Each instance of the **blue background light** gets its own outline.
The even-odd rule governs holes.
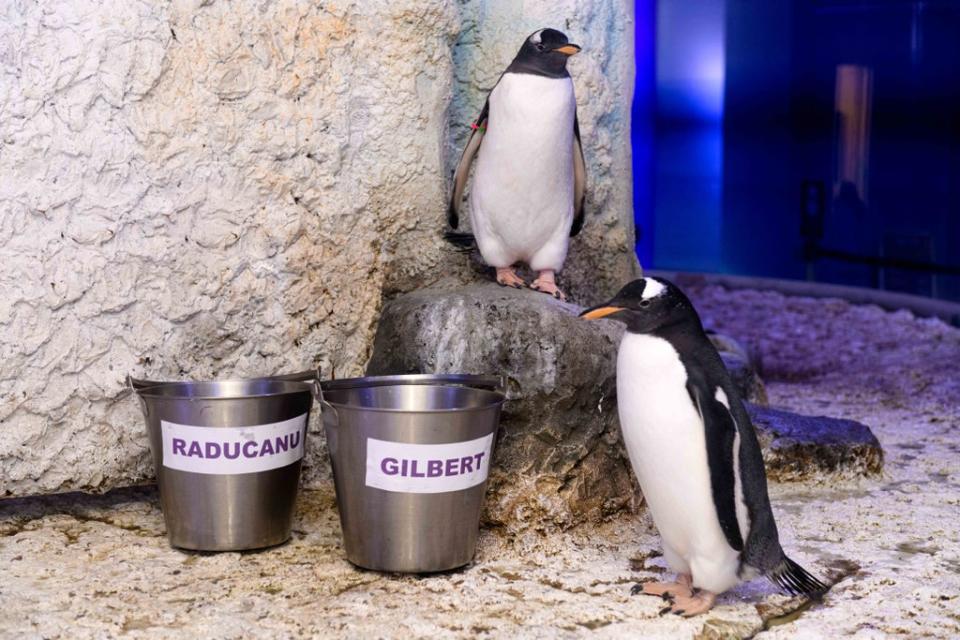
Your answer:
[[[634,196],[638,256],[645,267],[814,280],[894,290],[935,297],[960,300],[960,102],[960,2],[816,0],[750,3],[739,0],[636,0],[637,81],[633,110]],[[804,185],[825,195],[817,223],[803,228],[824,230],[818,238],[801,235]]]

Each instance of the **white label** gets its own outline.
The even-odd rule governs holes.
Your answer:
[[[289,465],[303,458],[307,413],[288,420],[275,423],[242,427],[199,427],[161,421],[163,448],[163,467],[195,473],[222,475],[242,474],[264,471]]]
[[[366,485],[392,492],[419,493],[436,493],[463,490],[477,485],[487,480],[490,456],[494,435],[490,435],[470,441],[442,444],[411,444],[367,438]]]

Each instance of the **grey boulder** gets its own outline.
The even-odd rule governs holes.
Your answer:
[[[764,406],[769,403],[765,386],[758,372],[755,360],[741,344],[732,337],[710,331],[708,336],[720,355],[723,362],[739,392],[742,399]]]
[[[392,300],[383,311],[367,371],[368,375],[408,373],[492,373],[506,376],[508,401],[504,407],[495,464],[492,468],[484,520],[489,524],[511,528],[571,526],[584,521],[594,521],[630,505],[635,495],[628,461],[620,441],[616,408],[615,354],[623,329],[617,322],[587,322],[576,317],[580,309],[531,290],[518,290],[487,283],[448,291],[422,290]]]
[[[763,449],[768,479],[782,482],[797,481],[826,476],[863,476],[879,474],[882,470],[884,457],[879,441],[867,425],[851,420],[817,416],[807,416],[746,403],[747,410],[756,429]]]

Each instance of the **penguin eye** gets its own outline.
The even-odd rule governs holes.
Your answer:
[[[536,48],[540,51],[541,51],[545,50],[545,46],[541,43],[537,43],[536,46]]]
[[[644,308],[649,307],[651,303],[650,300],[642,300],[639,304],[639,306]]]

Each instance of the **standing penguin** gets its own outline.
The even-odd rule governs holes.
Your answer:
[[[539,274],[530,287],[564,300],[565,296],[555,282],[555,273],[561,269],[567,253],[569,238],[578,234],[583,224],[586,172],[580,139],[573,83],[566,67],[568,58],[581,50],[561,32],[547,27],[530,35],[488,96],[455,171],[453,191],[447,221],[454,230],[458,227],[461,200],[474,158],[479,154],[470,199],[475,240],[485,262],[495,268],[498,284],[522,288],[526,282],[514,271],[514,264],[523,261]],[[462,234],[447,234],[454,241],[470,237]]]
[[[786,556],[780,545],[767,491],[765,468],[755,430],[720,357],[706,335],[690,301],[675,285],[663,279],[646,277],[629,283],[609,302],[584,311],[580,316],[587,319],[610,318],[626,323],[626,331],[619,348],[617,366],[618,409],[624,442],[647,504],[662,539],[665,561],[678,575],[676,582],[637,584],[632,591],[672,599],[671,611],[688,617],[710,610],[717,596],[740,582],[762,574],[787,592],[819,596],[827,587]]]

